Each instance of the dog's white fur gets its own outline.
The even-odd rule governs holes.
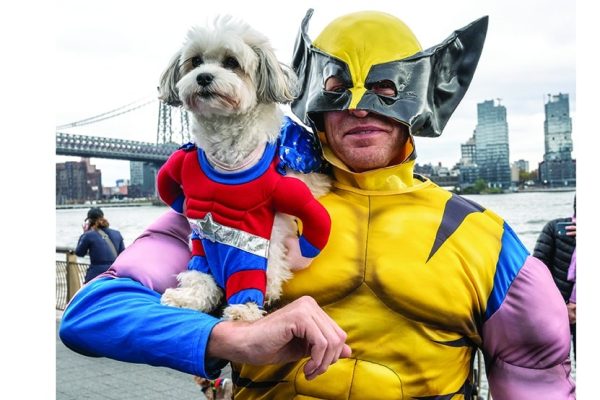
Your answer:
[[[261,149],[278,138],[284,115],[279,105],[291,102],[296,94],[298,80],[292,70],[278,62],[267,38],[242,21],[236,21],[230,16],[218,17],[211,28],[197,27],[190,30],[182,48],[173,58],[161,78],[160,99],[171,105],[181,105],[192,114],[192,133],[198,146],[204,150],[209,160],[226,169],[249,168],[258,160],[256,149]],[[296,235],[296,225],[290,216],[277,213],[270,241],[265,302],[269,304],[280,297],[283,283],[292,277],[292,270],[306,267],[310,261],[299,256],[298,241]],[[178,275],[179,287],[165,290],[161,300],[164,304],[201,310],[206,312],[211,310],[221,302],[222,293],[211,276],[195,271],[186,271]],[[304,181],[317,198],[329,192],[330,179],[323,174],[294,174],[290,172],[287,176],[293,176]],[[255,320],[265,314],[255,303],[226,307],[224,317],[230,319]]]

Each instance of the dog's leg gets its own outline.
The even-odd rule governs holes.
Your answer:
[[[243,304],[238,304],[228,305],[224,310],[223,314],[223,318],[227,320],[241,320],[250,322],[257,320],[261,318],[265,315],[266,311],[262,310],[257,304],[252,302],[250,302]]]
[[[223,378],[221,386],[222,388],[222,399],[225,400],[233,399],[233,394],[234,386],[232,380],[227,378]]]
[[[287,238],[297,238],[296,225],[291,216],[285,214],[277,213],[275,216],[273,228],[270,240],[267,271],[267,280],[265,298],[265,303],[270,304],[280,298],[283,283],[291,278],[292,274],[287,257],[287,249],[284,242]]]
[[[204,312],[208,312],[214,309],[220,302],[222,295],[222,291],[217,285],[214,279],[211,275],[192,270],[189,270],[178,274],[179,287],[166,289],[161,298],[161,303],[167,305],[178,307],[195,309]]]

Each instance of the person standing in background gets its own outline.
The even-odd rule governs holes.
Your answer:
[[[121,233],[117,230],[109,228],[109,223],[101,209],[97,207],[93,207],[88,212],[83,227],[84,232],[80,237],[75,252],[77,256],[84,257],[89,251],[90,261],[90,265],[86,273],[84,283],[88,282],[108,269],[118,256],[125,248],[124,242]]]
[[[539,259],[547,266],[551,273],[555,283],[567,305],[573,345],[573,354],[576,355],[576,314],[575,291],[576,236],[576,196],[573,205],[573,217],[558,218],[550,221],[544,226],[538,238],[534,249],[533,256]]]

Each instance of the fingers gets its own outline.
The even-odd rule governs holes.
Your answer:
[[[345,343],[347,336],[345,332],[324,312],[312,298],[308,297],[300,298],[303,314],[308,317],[302,321],[305,337],[308,343],[310,351],[310,359],[306,364],[304,368],[304,372],[307,379],[310,380],[325,372],[331,364],[335,363],[342,355],[348,357],[351,352],[350,348]]]
[[[248,362],[255,365],[292,362],[307,356],[311,356],[304,368],[305,377],[310,380],[323,373],[340,358],[351,356],[351,348],[345,343],[347,335],[319,306],[313,298],[303,297],[272,313],[252,323],[246,323],[227,321],[221,322],[214,327],[207,348],[207,354],[212,357],[222,358],[238,362]]]

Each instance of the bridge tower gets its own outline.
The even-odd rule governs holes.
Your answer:
[[[179,107],[172,107],[159,100],[159,108],[157,128],[157,136],[156,143],[159,144],[175,143],[182,144],[186,143],[190,141],[189,119],[188,112]]]

